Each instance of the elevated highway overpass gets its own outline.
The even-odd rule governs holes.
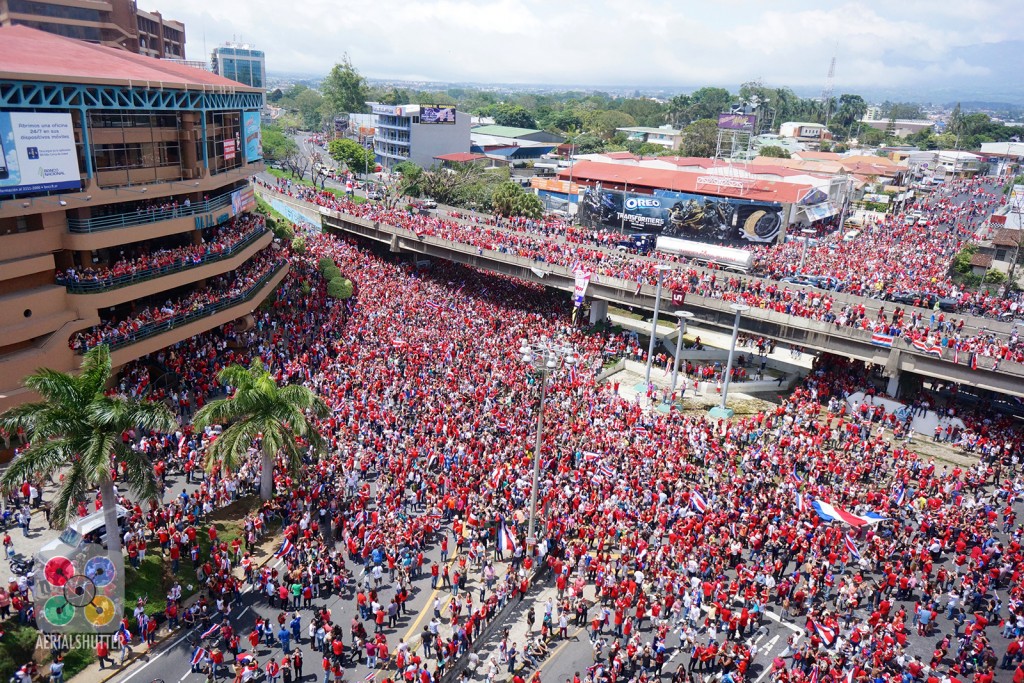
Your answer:
[[[804,347],[809,350],[831,353],[883,366],[886,375],[897,380],[903,372],[909,372],[946,382],[952,381],[1005,394],[1024,397],[1024,366],[1006,361],[993,371],[994,359],[979,356],[977,370],[971,370],[964,353],[956,364],[948,350],[941,358],[922,352],[898,337],[891,349],[871,344],[871,333],[857,328],[846,327],[767,309],[752,308],[741,317],[740,328],[745,333],[773,338],[780,342]],[[568,268],[432,236],[418,236],[411,230],[333,211],[258,187],[258,193],[303,215],[310,224],[320,221],[325,230],[358,236],[386,245],[393,252],[448,260],[569,292],[574,290],[575,278]],[[602,275],[591,280],[587,290],[587,299],[653,311],[656,293],[654,286],[645,285],[637,292],[636,282]],[[688,293],[685,306],[701,324],[731,329],[734,319],[730,301]],[[965,330],[982,325],[993,331],[1007,335],[1011,326],[987,320],[966,318]],[[875,308],[881,302],[854,295],[829,292],[840,303],[863,303]],[[663,291],[663,312],[672,309],[668,293]],[[932,311],[921,309],[926,319]]]

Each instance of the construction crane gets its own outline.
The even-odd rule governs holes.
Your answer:
[[[831,101],[833,93],[836,60],[836,56],[832,56],[827,76],[826,83],[821,96],[822,102],[825,109],[824,116],[825,127],[828,128],[831,113]]]

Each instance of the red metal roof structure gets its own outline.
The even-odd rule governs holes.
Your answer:
[[[814,188],[810,185],[760,180],[724,175],[716,175],[585,161],[574,163],[572,171],[573,180],[589,186],[599,181],[605,188],[626,189],[642,192],[656,189],[783,203],[795,203],[801,200]],[[569,178],[569,168],[558,171],[559,178]]]
[[[153,88],[258,92],[258,90],[203,70],[104,46],[59,36],[20,25],[0,27],[0,74],[5,78],[19,80],[97,84],[102,85],[136,85]]]
[[[466,152],[459,152],[434,156],[434,159],[456,163],[466,163],[486,159],[486,155]]]

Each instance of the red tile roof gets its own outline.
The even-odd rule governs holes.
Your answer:
[[[113,48],[71,39],[23,26],[0,26],[0,74],[9,79],[98,84],[120,84],[124,83],[178,89],[224,88],[252,92],[257,90],[206,71]]]
[[[810,185],[760,180],[741,180],[745,186],[743,190],[712,184],[701,183],[698,187],[698,179],[708,177],[698,173],[603,163],[591,161],[581,161],[574,164],[572,171],[573,179],[583,184],[598,182],[639,189],[658,189],[784,203],[794,203],[800,200],[812,189]],[[558,176],[568,178],[570,170],[565,169],[558,172]]]
[[[488,158],[485,155],[466,152],[459,152],[457,153],[452,153],[435,156],[434,158],[443,161],[447,161],[460,163],[464,163]]]

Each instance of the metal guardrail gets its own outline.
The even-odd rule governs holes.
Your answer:
[[[245,291],[233,297],[219,301],[196,310],[176,315],[158,322],[145,325],[127,337],[113,342],[97,342],[107,344],[111,351],[116,350],[211,315],[244,302],[252,298],[257,290],[263,286],[287,265],[287,261],[281,261],[276,267],[269,271],[255,282]],[[82,355],[88,348],[77,348],[74,353]]]
[[[57,284],[65,286],[68,292],[78,294],[83,294],[107,291],[143,282],[167,275],[192,269],[197,267],[214,263],[232,257],[252,244],[268,231],[264,226],[250,231],[241,241],[224,250],[205,257],[199,262],[180,262],[127,275],[83,281],[70,281],[59,276],[56,280]]]
[[[486,248],[480,248],[434,236],[418,235],[406,228],[378,222],[336,211],[330,211],[326,216],[345,222],[391,233],[400,239],[414,240],[419,243],[505,263],[524,268],[541,268],[548,272],[572,279],[573,275],[567,267]],[[767,309],[754,308],[747,316],[815,333],[847,339],[871,346],[871,332],[850,327],[835,328],[833,324]],[[959,365],[969,364],[970,354],[963,352],[959,361],[954,361],[952,351],[946,350],[938,357],[919,350],[902,337],[897,337],[903,341],[893,347],[903,354]],[[636,283],[601,274],[598,282],[623,292],[622,303],[636,305],[639,301],[631,301],[629,295],[636,290]],[[689,294],[687,300],[703,299],[704,307],[726,311],[731,301]],[[1024,377],[1024,366],[1011,361],[1004,361],[999,368],[1000,373]],[[844,293],[826,292],[831,295],[839,295],[856,303],[867,301],[881,304],[890,303]],[[992,370],[996,360],[982,355],[977,360],[979,369]],[[997,329],[998,325],[973,327],[979,331],[986,330],[1006,334]],[[769,278],[746,275],[745,280],[759,279],[769,282],[775,282]],[[298,203],[307,203],[299,199],[282,195],[285,199]],[[642,290],[653,291],[653,285],[643,284]],[[879,347],[878,351],[889,351],[887,347]],[[957,316],[974,321],[971,316]],[[972,330],[972,325],[965,325],[965,329]],[[913,310],[911,306],[904,309]]]
[[[112,229],[148,224],[172,219],[208,213],[231,205],[231,191],[203,201],[193,202],[188,206],[179,205],[177,208],[153,210],[143,210],[86,218],[68,218],[68,228],[69,232],[78,234],[100,232]]]

